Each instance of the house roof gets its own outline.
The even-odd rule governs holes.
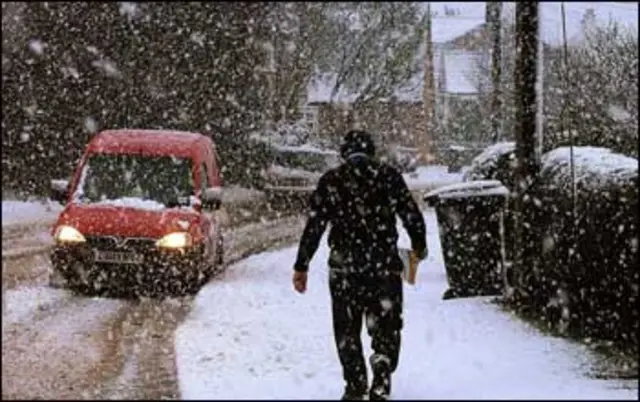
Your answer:
[[[480,19],[464,19],[442,18],[434,18],[432,21],[431,35],[433,44],[444,44],[464,35],[470,31],[481,26],[485,23],[484,18]]]
[[[330,97],[336,81],[336,74],[331,73],[327,73],[318,75],[312,79],[307,88],[307,104],[335,102],[336,103],[351,103],[356,101],[360,91],[351,91],[342,86],[334,97]],[[421,71],[399,86],[394,92],[394,97],[401,101],[415,101],[421,99],[424,74],[421,68]]]

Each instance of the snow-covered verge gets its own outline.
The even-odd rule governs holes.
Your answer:
[[[16,225],[23,226],[38,223],[50,223],[55,220],[62,207],[59,203],[48,200],[30,201],[2,200],[2,228]]]
[[[308,292],[302,296],[294,293],[290,280],[296,247],[260,254],[232,266],[224,280],[208,284],[196,297],[192,312],[177,331],[175,340],[177,368],[182,399],[337,399],[342,391],[341,371],[333,340],[326,266],[328,251],[325,238],[311,265]],[[393,399],[508,399],[512,398],[605,399],[637,399],[637,382],[624,389],[621,382],[591,379],[587,375],[592,358],[584,347],[556,338],[545,336],[483,298],[442,301],[440,296],[447,286],[435,215],[430,209],[426,214],[430,255],[419,267],[417,287],[406,286],[403,343],[399,369],[394,376]],[[410,242],[402,231],[399,246],[406,247]],[[365,335],[365,352],[370,353],[368,339]]]

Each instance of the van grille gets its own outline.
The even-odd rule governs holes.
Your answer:
[[[141,252],[148,251],[155,249],[155,239],[130,237],[104,236],[85,236],[89,245],[93,248],[105,251],[137,251]]]

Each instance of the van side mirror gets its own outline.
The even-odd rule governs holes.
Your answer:
[[[202,208],[212,210],[217,210],[221,207],[222,203],[222,196],[223,192],[222,187],[209,187],[202,192],[201,198]]]
[[[56,201],[63,205],[67,202],[69,194],[69,180],[55,179],[51,181],[50,196],[51,200]]]

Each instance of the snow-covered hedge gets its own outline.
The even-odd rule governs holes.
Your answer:
[[[528,192],[529,208],[534,217],[528,229],[539,242],[523,246],[525,255],[532,255],[529,271],[519,283],[519,294],[528,295],[524,300],[548,322],[558,324],[576,334],[625,341],[637,345],[638,309],[628,307],[636,304],[639,296],[638,288],[639,270],[638,263],[638,160],[601,147],[579,146],[573,148],[573,162],[576,192],[576,225],[572,224],[573,190],[570,147],[560,147],[542,155],[540,175]],[[475,158],[464,174],[464,180],[499,180],[508,188],[513,189],[514,177],[515,143],[509,142],[492,145]],[[513,246],[511,233],[515,216],[511,205],[505,217],[507,259],[513,259]]]
[[[568,147],[561,147],[543,155],[540,175],[533,196],[539,209],[533,229],[541,242],[537,246],[537,269],[528,284],[528,290],[533,293],[535,306],[551,321],[562,322],[581,335],[622,340],[637,344],[638,310],[629,306],[636,306],[638,298],[638,236],[637,231],[638,209],[638,160],[614,153],[607,149],[591,147],[574,147],[574,167],[576,183],[576,226],[573,226],[572,212],[573,206],[570,151]]]
[[[573,156],[573,162],[576,182],[581,189],[597,191],[605,190],[612,185],[618,185],[636,179],[638,172],[638,159],[614,153],[606,148],[584,146],[586,147],[574,147]],[[571,147],[560,147],[543,155],[541,163],[541,176],[551,179],[567,191],[571,190]]]

